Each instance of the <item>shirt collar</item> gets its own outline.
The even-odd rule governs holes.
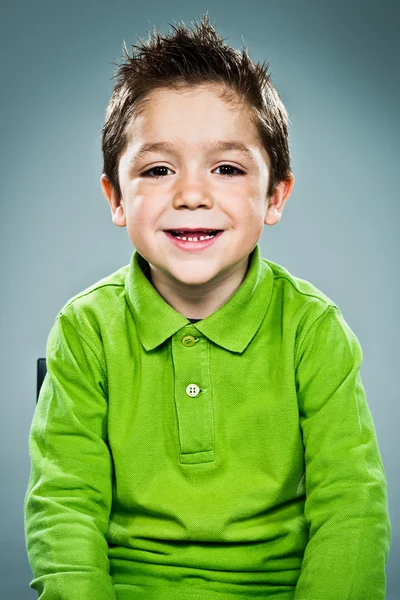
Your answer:
[[[147,351],[154,349],[182,328],[192,329],[199,331],[214,343],[232,352],[243,352],[256,333],[267,312],[271,299],[273,288],[273,273],[271,267],[261,257],[259,243],[249,255],[248,270],[242,283],[230,299],[212,314],[196,323],[192,323],[167,303],[147,278],[144,272],[149,263],[135,249],[132,255],[125,281],[126,296],[132,310],[141,342]]]

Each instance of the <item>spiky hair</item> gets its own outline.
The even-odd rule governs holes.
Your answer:
[[[124,62],[120,63],[113,78],[116,80],[107,109],[105,123],[102,130],[103,173],[109,178],[118,196],[121,196],[118,174],[118,164],[120,155],[127,143],[127,127],[132,117],[139,115],[146,105],[148,94],[155,89],[177,89],[199,85],[218,85],[220,96],[232,106],[244,105],[250,107],[250,113],[261,143],[269,155],[271,163],[268,195],[271,195],[277,183],[287,177],[291,173],[288,136],[288,114],[268,74],[269,62],[253,63],[244,46],[240,52],[225,43],[210,23],[207,11],[200,22],[192,22],[193,28],[188,28],[182,21],[175,25],[169,24],[174,30],[163,37],[155,26],[153,34],[149,33],[147,42],[139,37],[139,44],[132,45],[132,53],[123,45]]]

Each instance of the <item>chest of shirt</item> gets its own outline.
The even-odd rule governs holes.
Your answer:
[[[303,448],[299,422],[294,369],[294,333],[288,329],[284,335],[278,321],[275,328],[265,320],[245,351],[239,353],[231,352],[213,343],[192,324],[183,327],[154,350],[144,351],[133,321],[126,319],[118,336],[114,327],[112,341],[103,340],[108,374],[108,440],[114,461],[117,484],[116,495],[122,502],[135,510],[160,494],[165,498],[170,495],[171,506],[177,503],[193,511],[193,502],[203,514],[211,498],[229,506],[229,489],[249,495],[273,506],[302,493],[298,486],[304,472]]]

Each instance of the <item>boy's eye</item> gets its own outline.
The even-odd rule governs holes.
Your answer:
[[[142,177],[149,177],[149,174],[154,171],[164,169],[168,171],[169,170],[171,170],[168,167],[164,166],[156,166],[142,173]],[[155,175],[155,177],[151,177],[150,175],[150,178],[157,178],[164,175]]]
[[[220,173],[228,177],[238,176],[237,175],[243,175],[244,173],[243,171],[231,165],[227,164],[225,165],[221,165],[216,169],[227,169],[225,168],[231,169],[237,172],[237,174],[235,175],[234,173]]]
[[[167,173],[159,174],[153,176],[149,174],[156,171],[160,172],[163,169],[167,171],[171,169],[165,166],[156,166],[142,173],[142,177],[158,178],[168,174]],[[216,169],[231,169],[237,172],[235,173],[220,173],[227,177],[233,177],[239,175],[241,175],[245,172],[231,165],[227,164],[225,165],[221,165]]]

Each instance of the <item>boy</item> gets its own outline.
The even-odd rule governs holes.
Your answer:
[[[294,183],[289,161],[287,113],[264,68],[222,42],[206,16],[192,31],[180,25],[167,37],[156,36],[120,65],[103,132],[104,171],[100,181],[116,226],[125,227],[135,248],[130,263],[70,299],[58,314],[47,343],[47,371],[30,431],[31,474],[25,501],[25,527],[28,553],[34,576],[30,586],[39,592],[41,600],[142,600],[267,598],[305,600],[384,600],[385,568],[391,535],[384,473],[372,418],[359,372],[362,361],[361,345],[333,301],[309,282],[293,276],[285,268],[260,256],[259,240],[264,226],[277,224]]]

